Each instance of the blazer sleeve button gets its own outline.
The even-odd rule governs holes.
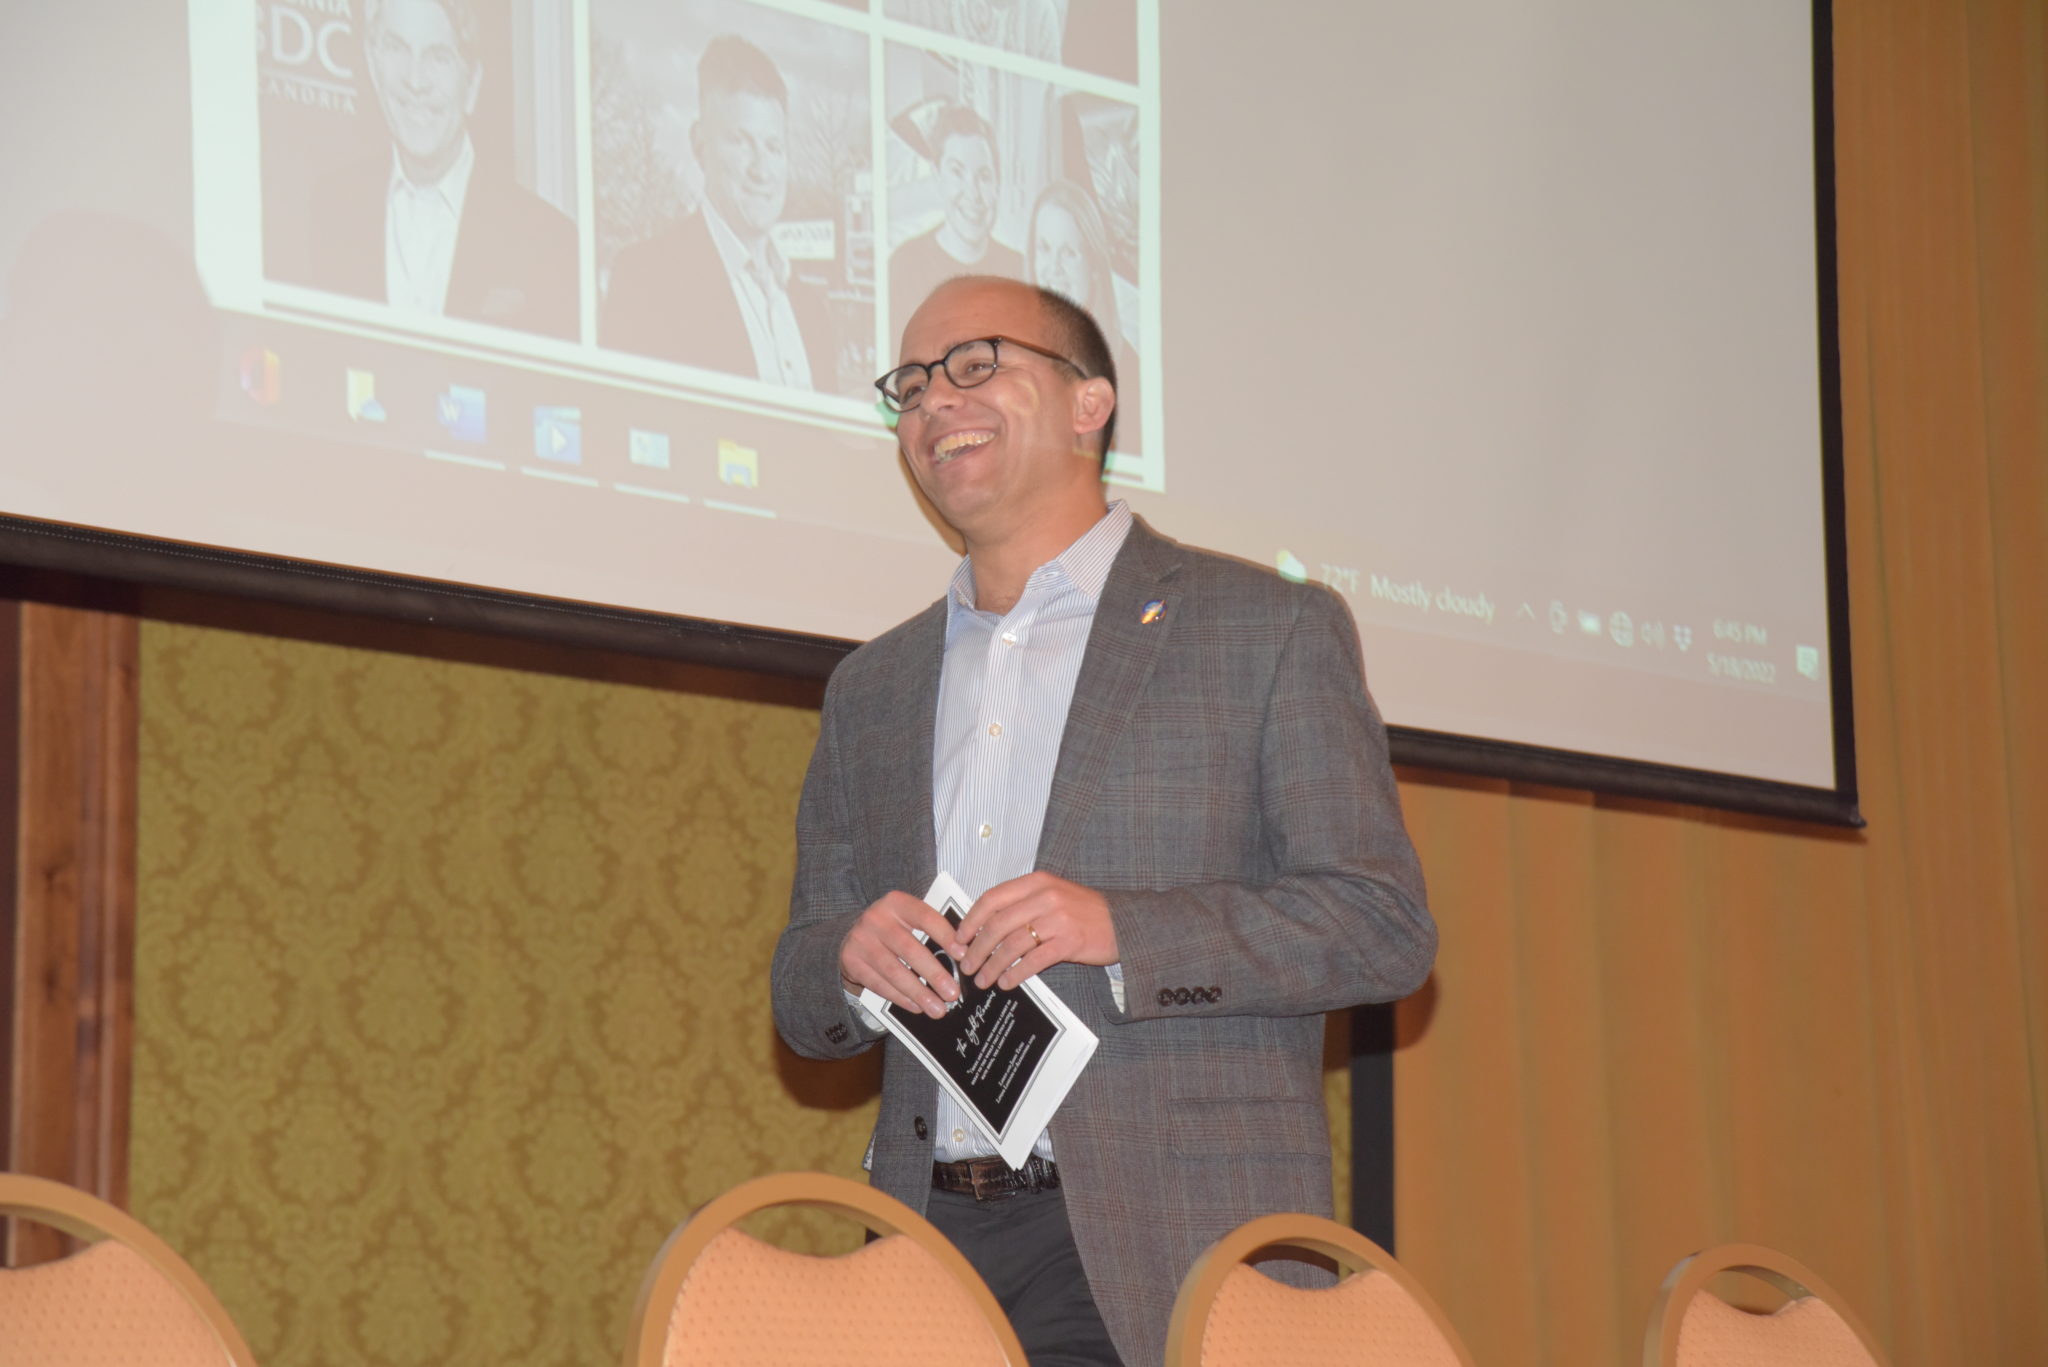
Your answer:
[[[1173,1001],[1173,993],[1171,989],[1161,988],[1157,994],[1157,1003],[1162,1007],[1171,1005]]]
[[[917,1139],[925,1141],[928,1137],[928,1126],[924,1117],[919,1116],[914,1118],[913,1131]]]

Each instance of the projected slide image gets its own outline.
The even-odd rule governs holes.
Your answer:
[[[1138,19],[1134,0],[886,0],[886,15],[982,46],[1100,74],[1119,81],[1136,82]]]
[[[1139,116],[1135,105],[937,52],[892,45],[887,55],[889,336],[897,337],[917,306],[941,281],[965,273],[1005,275],[1056,289],[1093,312],[1111,343],[1118,374],[1119,401],[1116,446],[1121,453],[1141,451],[1139,351],[1141,244]]]
[[[576,160],[565,9],[539,0],[485,6],[468,0],[363,0],[355,6],[273,3],[258,7],[264,273],[267,279],[387,305],[404,325],[428,327],[442,317],[562,338],[576,337],[579,307],[577,231],[573,219]]]
[[[597,256],[604,285],[597,340],[604,348],[755,378],[774,385],[867,398],[876,364],[868,39],[856,31],[733,0],[594,0],[591,81]]]
[[[905,318],[943,278],[978,270],[1037,282],[1077,300],[1103,323],[1116,365],[1120,400],[1111,477],[1124,487],[1165,490],[1156,350],[1145,343],[1159,295],[1156,215],[1143,207],[1156,173],[1156,93],[1112,77],[1156,15],[1126,0],[1083,13],[1063,3],[886,7],[750,0],[261,0],[253,55],[243,25],[193,0],[193,111],[209,135],[194,145],[195,255],[217,306],[282,322],[412,342],[428,369],[443,355],[511,372],[547,370],[601,391],[661,392],[680,402],[780,413],[794,426],[889,438],[875,411],[872,378],[891,363]],[[322,435],[397,447],[401,433],[352,421]]]

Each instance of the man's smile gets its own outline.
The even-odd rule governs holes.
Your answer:
[[[982,446],[993,440],[995,434],[987,429],[970,429],[949,433],[937,440],[932,447],[932,464],[936,466],[945,464],[964,452]]]

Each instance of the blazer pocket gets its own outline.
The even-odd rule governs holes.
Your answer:
[[[1325,1109],[1320,1103],[1299,1100],[1249,1096],[1236,1098],[1170,1098],[1167,1102],[1169,1135],[1176,1154],[1193,1157],[1227,1155],[1238,1158],[1285,1155],[1327,1158],[1331,1147]]]

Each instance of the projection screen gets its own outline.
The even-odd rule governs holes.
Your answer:
[[[1855,821],[1840,543],[1825,9],[1770,0],[1676,7],[1579,0],[1245,7],[1216,0],[199,0],[139,3],[18,8],[3,66],[4,385],[15,438],[0,461],[0,559],[579,639],[608,622],[624,646],[811,671],[938,596],[959,552],[904,476],[873,389],[908,311],[938,280],[971,271],[1034,279],[1087,303],[1112,337],[1121,405],[1109,490],[1165,533],[1332,587],[1357,613],[1372,687],[1405,758],[1544,780]]]

